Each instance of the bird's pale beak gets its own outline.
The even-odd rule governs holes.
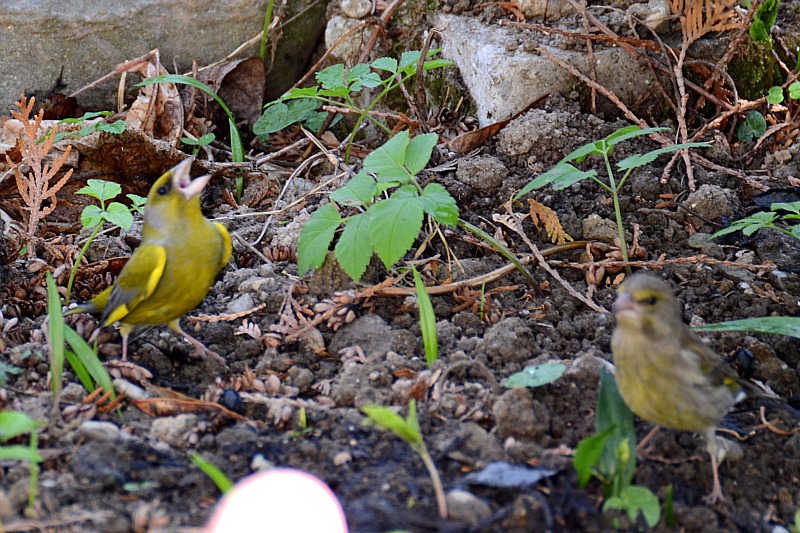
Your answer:
[[[635,300],[630,294],[626,293],[620,293],[617,298],[612,307],[612,311],[616,316],[620,313],[625,311],[634,309],[635,305]]]
[[[173,189],[181,193],[187,201],[193,197],[199,195],[204,189],[211,177],[210,175],[202,176],[192,180],[190,172],[194,158],[187,158],[172,169],[172,183]]]

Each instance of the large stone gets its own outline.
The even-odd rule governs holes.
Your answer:
[[[123,2],[109,2],[105,0],[74,0],[67,2],[52,0],[15,0],[10,2],[0,2],[0,48],[3,52],[3,60],[0,64],[0,107],[8,110],[22,93],[46,95],[53,89],[68,94],[112,71],[119,63],[145,54],[155,48],[160,49],[162,64],[171,72],[185,73],[191,70],[192,59],[202,66],[217,61],[262,30],[268,0],[127,0]],[[95,89],[82,94],[79,99],[86,108],[113,109],[118,77]],[[61,86],[57,86],[62,69]]]

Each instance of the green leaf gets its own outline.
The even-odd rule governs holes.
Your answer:
[[[800,317],[793,317],[784,316],[780,317],[762,317],[736,320],[693,327],[692,329],[696,331],[728,331],[761,333],[776,334],[790,336],[796,338],[800,338]]]
[[[32,463],[36,463],[44,461],[41,454],[27,446],[15,445],[7,446],[0,447],[0,460],[17,460],[28,461]]]
[[[375,173],[378,181],[395,181],[401,184],[405,184],[410,181],[411,175],[405,167],[406,155],[407,149],[410,143],[408,131],[403,130],[393,137],[381,146],[368,155],[364,160],[363,167],[363,171]]]
[[[47,294],[48,329],[50,346],[51,382],[54,395],[57,395],[60,389],[64,362],[64,341],[65,327],[62,309],[61,298],[54,281],[52,274],[48,271],[46,275]]]
[[[335,232],[343,220],[334,206],[329,203],[317,209],[302,229],[297,243],[298,257],[298,271],[301,276],[310,268],[317,269],[322,265]]]
[[[430,183],[425,188],[420,198],[424,211],[440,223],[449,226],[454,226],[458,223],[459,211],[456,201],[442,185],[435,183]]]
[[[76,194],[82,194],[94,197],[103,203],[118,196],[123,191],[120,185],[116,183],[108,181],[96,179],[87,179],[87,185],[78,190]]]
[[[766,133],[766,121],[764,117],[759,111],[752,110],[748,112],[745,120],[737,129],[737,138],[743,142],[748,142],[761,137]]]
[[[68,363],[78,378],[81,383],[87,391],[91,392],[95,390],[95,383],[89,372],[75,353],[70,350],[65,350],[65,355]]]
[[[790,98],[795,100],[800,99],[800,82],[796,81],[791,83],[788,87],[788,92]]]
[[[92,228],[103,222],[104,218],[104,211],[97,205],[90,204],[84,208],[81,214],[81,221],[84,228]]]
[[[796,214],[800,214],[800,200],[795,202],[787,203],[782,202],[774,203],[769,206],[772,211],[788,211]],[[789,218],[787,215],[783,218]]]
[[[378,74],[370,71],[370,66],[365,64],[358,64],[349,70],[347,80],[349,89],[354,92],[361,91],[364,87],[369,88],[373,88],[382,84],[383,82]]]
[[[64,327],[64,337],[74,353],[80,362],[95,382],[105,391],[114,391],[113,382],[97,354],[75,330],[68,326]]]
[[[416,425],[412,422],[416,420],[416,407],[413,398],[409,403],[409,415],[411,414],[413,405],[414,417],[411,424],[406,420],[389,408],[376,404],[372,404],[362,407],[362,410],[373,423],[381,428],[392,432],[406,442],[412,445],[417,445],[422,442],[422,438],[418,423]]]
[[[5,441],[36,431],[38,425],[35,420],[24,413],[10,410],[2,410],[0,413],[0,441]]]
[[[438,358],[439,349],[438,340],[438,332],[436,328],[436,319],[430,296],[427,291],[423,281],[416,269],[412,265],[412,271],[414,278],[420,317],[420,324],[425,351],[427,364],[429,368]]]
[[[273,105],[277,105],[278,102],[301,98],[301,99],[312,98],[316,97],[318,92],[318,87],[316,85],[306,88],[293,88],[283,95],[280,100],[274,101],[266,104],[265,109]]]
[[[583,162],[589,155],[604,155],[604,147],[599,143],[589,143],[578,148],[563,158],[556,166],[558,166],[564,163],[571,161]]]
[[[707,148],[711,146],[709,143],[701,142],[693,142],[691,143],[682,143],[662,148],[643,154],[636,154],[620,161],[617,165],[618,169],[625,170],[636,168],[646,165],[652,162],[661,155],[674,152],[686,148]]]
[[[278,103],[267,108],[262,115],[253,126],[253,132],[258,136],[263,137],[275,132],[282,130],[287,127],[298,122],[301,122],[316,114],[317,110],[320,106],[320,102],[316,100],[308,98],[301,98],[294,100],[289,100],[288,103]]]
[[[370,234],[376,253],[387,269],[396,263],[410,249],[422,226],[424,215],[421,200],[417,197],[401,198],[396,193],[392,197],[372,205],[367,211],[371,217]]]
[[[636,462],[636,439],[632,413],[620,395],[614,378],[603,369],[601,373],[601,378],[596,417],[596,427],[598,433],[611,429],[611,435],[606,445],[598,467],[599,472],[607,479],[617,479],[613,486],[621,488],[630,484],[633,478]]]
[[[126,231],[130,229],[133,223],[133,216],[128,208],[122,204],[117,202],[113,202],[108,205],[106,212],[103,217],[109,222],[114,225],[121,228]]]
[[[127,194],[126,196],[131,202],[131,209],[140,213],[143,213],[145,204],[146,204],[147,198],[139,195],[133,194]]]
[[[382,57],[375,60],[371,63],[372,68],[387,71],[391,73],[397,73],[398,63],[396,59],[389,57]]]
[[[780,0],[765,0],[754,14],[749,33],[754,42],[767,46],[771,46],[771,32],[776,21],[778,9],[780,5]]]
[[[406,69],[409,67],[413,67],[412,73],[416,69],[416,65],[418,62],[422,51],[416,50],[411,51],[407,51],[401,54],[400,62],[400,69]]]
[[[60,124],[75,124],[84,122],[84,121],[102,116],[111,116],[113,113],[110,111],[101,111],[97,112],[89,112],[85,113],[82,117],[76,118],[69,118],[63,119],[58,122]]]
[[[429,162],[433,148],[437,145],[438,135],[434,133],[427,133],[429,134],[418,135],[411,140],[407,147],[404,162],[409,171],[413,175],[418,174]]]
[[[555,363],[551,362],[527,367],[522,371],[513,374],[506,379],[505,387],[510,388],[521,386],[524,387],[539,387],[553,382],[559,378],[564,373],[566,366],[561,363]]]
[[[448,67],[456,64],[452,61],[448,60],[439,58],[440,59],[435,59],[426,61],[423,66],[423,70],[427,71],[434,69]]]
[[[346,88],[345,79],[345,68],[343,64],[334,64],[320,71],[315,75],[318,82],[323,89]]]
[[[358,173],[344,186],[331,193],[329,197],[341,205],[352,206],[366,206],[371,204],[378,193],[376,182],[370,175],[362,170]]]
[[[365,213],[361,213],[347,219],[344,229],[335,247],[337,261],[343,270],[355,281],[359,281],[369,263],[374,251],[369,231],[370,217]]]
[[[122,120],[118,120],[113,123],[108,123],[102,122],[98,123],[93,127],[98,131],[114,134],[119,134],[123,133],[126,129],[126,122]]]
[[[597,170],[582,171],[568,163],[561,162],[546,172],[542,174],[530,182],[514,196],[515,200],[520,198],[532,190],[541,188],[555,182],[559,183],[561,189],[585,179],[593,177],[597,174]]]
[[[198,452],[190,452],[189,457],[192,463],[196,466],[208,477],[213,481],[221,493],[225,494],[230,491],[234,484],[232,480],[218,467],[211,462],[202,457]]]
[[[607,442],[611,435],[613,428],[609,428],[604,431],[581,440],[576,449],[573,461],[573,465],[579,477],[579,485],[582,489],[587,485],[590,479],[594,468],[598,463],[604,451]]]
[[[766,98],[767,103],[774,105],[782,102],[784,98],[783,91],[782,87],[778,86],[772,86],[768,91]]]
[[[610,509],[622,510],[626,511],[631,521],[635,523],[637,519],[638,512],[641,511],[649,527],[654,527],[658,522],[660,518],[660,506],[657,497],[648,489],[644,487],[630,485],[622,488],[619,496],[608,498],[603,505],[604,512]]]

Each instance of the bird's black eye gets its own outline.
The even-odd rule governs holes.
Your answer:
[[[167,185],[161,185],[157,190],[157,194],[162,196],[167,194],[171,188]]]
[[[641,302],[647,305],[654,305],[656,304],[658,300],[656,296],[651,296],[645,299]]]

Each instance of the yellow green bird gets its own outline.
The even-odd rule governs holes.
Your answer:
[[[705,434],[713,472],[713,488],[706,501],[712,504],[724,499],[718,473],[718,454],[715,430],[717,425],[743,395],[735,373],[722,359],[683,323],[679,305],[669,285],[659,278],[645,274],[635,274],[624,281],[620,288],[613,310],[617,323],[612,338],[612,344],[618,388],[624,400],[633,412],[643,419],[668,428]]]
[[[193,159],[189,158],[165,173],[154,183],[148,195],[144,218],[141,243],[123,268],[115,283],[90,301],[71,310],[67,314],[82,312],[101,313],[103,327],[119,321],[122,338],[122,359],[127,359],[128,337],[137,326],[165,324],[192,343],[198,356],[208,355],[225,364],[225,360],[181,329],[179,319],[199,305],[208,293],[218,272],[228,263],[232,253],[231,237],[225,227],[204,217],[200,208],[200,196],[211,176],[204,176],[192,180],[190,172]]]

